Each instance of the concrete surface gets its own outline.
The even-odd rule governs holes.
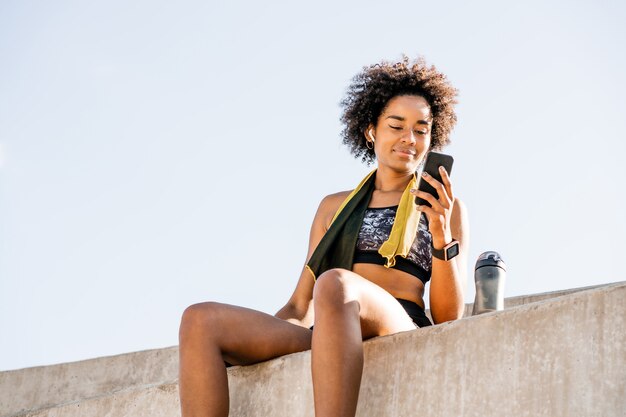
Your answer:
[[[611,417],[626,417],[626,303],[626,284],[622,283],[575,293],[437,326],[375,339],[365,343],[365,366],[357,413],[358,417],[391,416],[472,416],[556,417],[560,416]],[[233,368],[230,373],[232,416],[313,416],[312,388],[309,369],[311,356],[307,352],[248,367]]]
[[[555,291],[536,294],[524,295],[505,298],[504,303],[504,308],[508,309],[522,305],[572,294],[578,292],[603,287],[608,284],[599,285],[575,288]],[[473,307],[474,303],[466,303],[463,317],[467,318],[472,316]],[[432,320],[429,309],[426,312],[429,318]]]
[[[36,367],[12,371],[0,372],[0,416],[8,415],[55,405],[69,403],[83,399],[95,397],[133,387],[166,383],[177,379],[178,355],[177,346],[163,349],[150,350],[56,365]],[[546,293],[513,297],[505,299],[506,308],[564,295],[595,287],[586,287]],[[474,304],[468,303],[465,309],[465,317],[470,317]],[[430,317],[429,310],[426,314]]]
[[[574,416],[626,416],[626,305],[622,301],[626,295],[626,282],[508,299],[506,310],[463,319],[455,322],[371,340],[365,343],[365,367],[357,415],[362,416]],[[177,348],[168,348],[79,362],[0,373],[0,416],[179,416],[179,408],[176,379],[177,367]],[[310,352],[302,352],[252,366],[230,368],[231,416],[313,416]]]
[[[63,364],[28,368],[19,370],[0,372],[0,416],[7,416],[28,410],[32,410],[98,396],[132,387],[176,381],[178,377],[178,347],[150,350]]]
[[[96,416],[100,417],[127,416],[157,417],[162,416],[180,416],[180,411],[177,382],[155,385],[131,388],[115,392],[110,394],[29,412],[17,414],[21,417],[75,417]]]

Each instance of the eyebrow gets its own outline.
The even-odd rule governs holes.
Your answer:
[[[406,119],[404,117],[395,115],[389,115],[391,116],[387,116],[386,119],[394,119],[400,121],[405,121]],[[415,123],[425,125],[429,125],[429,122],[426,120],[419,120]]]

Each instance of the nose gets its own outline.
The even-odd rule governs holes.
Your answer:
[[[407,143],[410,144],[415,144],[417,140],[417,138],[415,132],[412,130],[410,130],[407,134],[402,137],[402,141]]]

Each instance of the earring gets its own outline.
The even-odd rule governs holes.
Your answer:
[[[371,142],[367,140],[366,141],[366,147],[371,150],[374,148],[375,140],[375,139],[372,132],[373,132],[373,129],[370,129],[368,132],[369,137],[371,138]],[[371,144],[371,148],[370,146]]]

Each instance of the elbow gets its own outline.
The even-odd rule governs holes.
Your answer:
[[[293,304],[289,303],[286,304],[280,309],[278,311],[274,316],[281,319],[286,320],[289,318],[291,318],[295,315],[294,313],[294,309],[295,311]]]
[[[440,318],[439,316],[435,317],[433,317],[434,323],[435,324],[442,324],[448,322],[454,321],[461,318],[460,316],[450,315],[448,316],[444,316]]]
[[[457,307],[435,312],[431,310],[432,315],[434,324],[440,324],[460,319],[464,316],[465,305],[462,303]]]
[[[287,304],[280,309],[275,315],[275,317],[282,319],[286,321],[295,322],[293,321],[307,323],[309,318],[312,320],[309,313],[309,305],[303,305],[295,303],[290,300]]]

